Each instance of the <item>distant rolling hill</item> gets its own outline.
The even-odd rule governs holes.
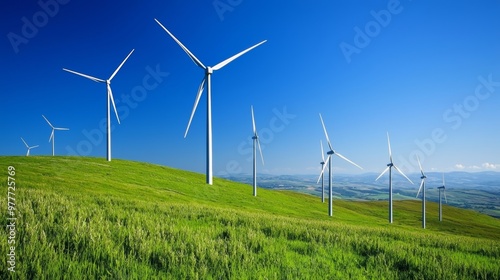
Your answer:
[[[215,178],[213,186],[205,185],[204,175],[151,164],[121,160],[106,161],[99,158],[63,157],[0,157],[0,168],[4,173],[4,199],[0,199],[0,223],[7,226],[15,216],[15,229],[3,226],[3,240],[0,245],[4,266],[0,272],[0,279],[96,279],[365,279],[500,279],[500,220],[476,212],[445,205],[443,222],[437,221],[437,204],[428,202],[427,229],[420,229],[420,202],[415,200],[397,200],[394,206],[394,224],[387,224],[387,201],[355,201],[334,199],[334,217],[327,216],[327,205],[314,196],[290,191],[259,189],[257,197],[253,197],[250,185]],[[8,195],[8,166],[15,168],[16,188]],[[7,260],[14,255],[15,273],[5,269]],[[7,195],[15,197],[12,215],[8,214]],[[13,236],[14,244],[7,243],[7,236]]]
[[[475,210],[500,219],[500,172],[478,172],[474,173],[464,172],[450,172],[445,174],[446,194],[449,205]],[[387,176],[375,181],[378,174],[372,173],[357,175],[335,174],[333,184],[334,197],[349,200],[388,200],[388,180]],[[258,185],[263,188],[289,190],[321,196],[321,185],[316,183],[318,177],[313,175],[267,175],[263,174],[258,176]],[[399,175],[393,177],[394,199],[415,199],[420,181],[419,175],[412,174],[411,178],[416,185],[412,185]],[[427,200],[438,202],[438,187],[442,185],[442,173],[428,172],[427,177]],[[235,181],[251,184],[252,179],[251,175],[232,175],[225,178]],[[328,188],[328,178],[325,176],[325,188]]]

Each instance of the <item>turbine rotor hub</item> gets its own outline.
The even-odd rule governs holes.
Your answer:
[[[207,67],[206,69],[206,73],[208,74],[212,74],[213,73],[213,69],[211,67]]]
[[[326,153],[329,155],[333,155],[335,152],[332,150],[331,150]]]

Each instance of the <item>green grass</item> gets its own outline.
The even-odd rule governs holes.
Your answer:
[[[500,279],[500,220],[473,211],[444,206],[444,222],[438,222],[436,203],[427,203],[427,229],[421,229],[420,202],[413,200],[394,201],[394,225],[387,224],[387,202],[334,201],[334,217],[327,217],[327,205],[317,197],[293,192],[258,189],[258,197],[253,197],[251,186],[215,178],[213,187],[206,185],[204,175],[149,164],[119,160],[108,163],[104,159],[69,157],[0,157],[0,168],[4,175],[3,185],[4,198],[0,200],[0,224],[7,225],[7,166],[16,167],[16,213],[17,217],[16,252],[16,273],[6,271],[7,239],[8,230],[3,226],[1,249],[4,266],[0,271],[0,279],[162,279],[436,279]]]

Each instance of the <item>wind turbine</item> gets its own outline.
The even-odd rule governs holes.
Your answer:
[[[393,206],[392,185],[392,166],[411,183],[413,184],[413,182],[395,165],[393,163],[391,148],[390,144],[390,140],[388,132],[387,131],[388,147],[390,159],[390,163],[387,164],[387,168],[377,177],[375,181],[376,181],[383,175],[388,171],[389,171],[389,222],[393,224]]]
[[[329,216],[332,216],[333,212],[332,205],[332,196],[333,198],[332,189],[332,163],[331,158],[334,154],[348,162],[361,169],[364,169],[358,165],[345,157],[342,155],[334,151],[328,136],[327,131],[322,118],[321,114],[319,114],[320,118],[326,138],[330,150],[327,152],[328,156],[325,163],[317,182],[318,183],[320,179],[323,175],[326,164],[329,163]]]
[[[27,149],[27,153],[26,156],[29,156],[30,152],[31,149],[34,148],[39,147],[39,145],[31,146],[28,145],[25,140],[21,137],[21,139],[25,145]]]
[[[321,182],[322,188],[322,203],[324,203],[324,175],[323,171],[325,163],[324,153],[323,144],[322,146],[322,142],[320,139],[320,143],[321,151],[322,161],[320,162],[322,171],[320,175]]]
[[[441,223],[442,219],[442,195],[441,193],[443,192],[446,204],[447,202],[447,201],[445,189],[446,189],[445,185],[444,172],[443,175],[443,185],[439,187],[438,186],[439,194],[439,220]]]
[[[422,228],[426,229],[426,209],[425,200],[426,196],[425,187],[425,179],[427,178],[423,171],[420,161],[418,156],[417,155],[417,159],[419,166],[421,174],[421,183],[418,191],[416,196],[417,198],[421,190],[422,192]]]
[[[233,56],[219,63],[212,67],[206,66],[198,59],[168,30],[156,19],[155,20],[172,38],[186,53],[196,65],[205,70],[205,75],[198,89],[198,91],[192,111],[185,133],[184,138],[187,136],[188,131],[199,101],[204,89],[205,81],[207,84],[207,130],[206,128],[207,136],[207,141],[206,178],[207,184],[212,185],[213,181],[212,160],[212,124],[211,101],[211,76],[213,72],[220,69],[242,55],[259,46],[268,40],[265,40]]]
[[[110,101],[112,103],[118,123],[120,124],[120,120],[117,111],[110,84],[111,84],[111,81],[126,61],[134,51],[134,48],[128,55],[113,73],[108,80],[101,79],[84,74],[71,70],[63,68],[63,70],[89,79],[95,82],[106,83],[107,91],[107,153],[106,157],[107,161],[111,161],[111,134]]]
[[[51,134],[49,138],[49,143],[52,139],[52,156],[56,155],[55,154],[55,148],[54,150],[55,142],[55,130],[69,130],[69,128],[62,128],[54,127],[43,114],[42,116],[46,121],[52,129],[52,130]]]
[[[252,121],[253,129],[253,138],[252,136],[253,142],[253,196],[257,196],[256,174],[256,143],[257,145],[259,150],[262,163],[264,166],[264,161],[263,157],[260,143],[256,128],[254,116],[253,106],[251,106]]]

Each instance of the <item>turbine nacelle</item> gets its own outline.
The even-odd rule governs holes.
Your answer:
[[[208,66],[207,68],[206,66],[206,74],[209,75],[213,73],[213,68],[212,68]]]
[[[335,154],[335,151],[331,150],[327,152],[327,155],[331,155]]]
[[[391,162],[392,163],[388,163],[387,166],[390,167],[394,166],[395,165]]]

